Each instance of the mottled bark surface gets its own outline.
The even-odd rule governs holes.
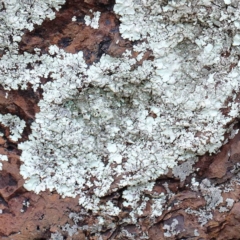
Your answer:
[[[219,153],[211,156],[203,155],[195,165],[196,171],[188,176],[182,182],[170,172],[157,180],[152,192],[145,192],[146,196],[153,196],[162,192],[168,194],[169,198],[168,203],[169,208],[153,223],[150,218],[151,208],[147,206],[144,213],[144,217],[138,220],[139,226],[123,224],[120,220],[128,215],[128,209],[122,206],[122,191],[116,192],[102,199],[103,202],[111,199],[123,210],[118,217],[109,217],[109,224],[97,234],[96,231],[97,217],[90,212],[84,212],[78,204],[78,199],[68,198],[64,199],[56,193],[47,191],[39,194],[28,192],[23,188],[24,181],[19,172],[21,151],[17,148],[17,143],[9,140],[9,129],[0,125],[0,131],[4,132],[4,137],[0,137],[0,154],[8,154],[9,162],[3,162],[3,169],[0,174],[0,208],[2,212],[0,216],[0,233],[1,239],[25,240],[38,239],[50,239],[52,234],[59,232],[66,239],[139,239],[143,232],[148,233],[150,240],[173,239],[240,239],[240,207],[239,203],[240,187],[237,179],[238,169],[234,167],[240,160],[240,133],[221,148]],[[56,18],[52,21],[46,20],[41,26],[37,26],[33,31],[25,33],[20,44],[20,54],[26,51],[31,53],[36,47],[41,49],[42,54],[46,53],[48,46],[55,44],[66,51],[74,54],[79,51],[83,51],[85,60],[89,64],[98,61],[104,53],[115,57],[119,56],[127,49],[131,49],[135,43],[122,39],[119,32],[119,20],[112,10],[114,2],[106,0],[85,1],[71,0],[56,14]],[[27,91],[8,91],[8,98],[5,98],[6,91],[0,88],[0,110],[2,114],[10,113],[18,116],[26,121],[27,126],[19,142],[26,141],[31,132],[30,125],[39,109],[37,105],[42,96],[41,88],[33,92],[30,85]],[[233,206],[229,207],[228,211],[220,212],[219,208],[208,210],[212,215],[212,219],[202,226],[197,215],[187,213],[186,209],[191,209],[199,213],[208,204],[204,196],[204,191],[195,191],[189,187],[193,176],[199,182],[205,179],[211,180],[211,184],[223,190],[229,188],[230,190],[222,193],[223,200],[230,199],[234,200]],[[61,228],[67,224],[74,225],[73,221],[68,217],[72,211],[82,217],[78,223],[79,228],[85,226],[85,230],[79,231],[72,236]],[[96,30],[85,25],[84,15],[91,15],[90,9],[101,12],[100,27]],[[176,228],[178,232],[175,236],[166,237],[164,226],[172,224],[174,218],[178,221]],[[119,234],[123,230],[131,234],[132,238]],[[113,222],[118,226],[113,229],[109,226]],[[73,16],[77,16],[76,22],[71,21]],[[43,83],[52,79],[42,79]],[[148,54],[142,60],[150,58]],[[239,125],[234,127],[238,129]]]

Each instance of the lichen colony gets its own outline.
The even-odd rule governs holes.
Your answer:
[[[196,162],[198,156],[207,153],[215,153],[225,142],[225,133],[231,132],[232,126],[239,114],[239,101],[238,97],[240,73],[239,63],[240,47],[240,5],[239,1],[181,0],[164,1],[144,0],[116,0],[113,11],[120,17],[120,33],[124,39],[135,41],[133,51],[127,51],[119,58],[104,54],[99,61],[89,66],[85,63],[82,51],[75,54],[67,53],[56,46],[50,46],[47,54],[41,54],[38,48],[34,53],[18,54],[18,45],[24,29],[33,30],[34,24],[40,25],[45,18],[54,19],[54,7],[57,11],[65,1],[33,1],[1,0],[0,5],[0,50],[4,52],[0,62],[0,83],[6,90],[17,89],[26,89],[28,83],[32,84],[33,89],[42,88],[44,97],[39,103],[40,111],[31,125],[32,133],[27,141],[20,144],[22,165],[20,171],[25,180],[25,188],[38,193],[47,189],[57,191],[61,196],[72,197],[79,196],[79,203],[87,209],[107,215],[117,215],[121,210],[110,201],[101,205],[101,198],[124,188],[123,194],[124,206],[132,206],[132,220],[141,215],[149,199],[142,196],[142,192],[153,188],[155,180],[182,162]],[[152,217],[160,216],[167,197],[163,194],[151,199]],[[96,28],[101,14],[97,12],[92,20],[87,17],[88,25]],[[40,82],[41,77],[50,77],[54,80],[44,84]],[[151,52],[151,58],[142,61],[146,52]]]

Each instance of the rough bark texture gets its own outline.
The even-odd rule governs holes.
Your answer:
[[[0,139],[0,154],[8,154],[9,162],[3,162],[3,170],[0,174],[0,207],[3,211],[0,215],[0,233],[1,239],[25,240],[38,239],[50,239],[52,234],[59,232],[66,239],[102,239],[125,239],[129,237],[122,237],[119,231],[124,229],[132,235],[134,239],[139,239],[143,232],[148,232],[150,240],[157,240],[165,239],[163,225],[171,225],[173,218],[178,220],[177,229],[179,233],[166,239],[239,239],[240,233],[240,207],[239,203],[240,187],[236,182],[230,186],[233,190],[222,194],[224,200],[231,197],[235,202],[229,211],[223,212],[211,209],[212,219],[202,226],[198,221],[198,217],[191,214],[186,213],[185,209],[199,210],[207,204],[202,192],[192,190],[188,186],[194,173],[198,183],[206,178],[211,179],[214,186],[226,187],[237,174],[239,170],[231,171],[234,165],[240,161],[240,133],[221,148],[218,154],[211,156],[206,155],[201,157],[195,165],[198,170],[189,176],[182,182],[171,173],[157,180],[153,190],[147,194],[152,195],[163,192],[171,191],[173,196],[168,203],[169,208],[158,218],[157,223],[152,224],[151,220],[147,217],[150,213],[150,207],[145,210],[145,218],[139,219],[140,226],[121,224],[121,220],[127,215],[128,211],[116,218],[109,217],[109,222],[119,223],[115,229],[102,229],[99,236],[92,234],[92,228],[96,221],[96,217],[90,212],[81,214],[81,208],[78,204],[78,199],[68,198],[63,199],[57,193],[48,191],[37,194],[26,191],[23,187],[24,181],[19,172],[20,161],[19,157],[21,153],[18,149],[16,144],[9,139],[9,129],[0,126],[0,130],[5,134]],[[63,6],[53,21],[46,20],[41,26],[37,26],[32,32],[26,32],[20,44],[20,51],[32,52],[35,47],[41,48],[43,55],[50,44],[55,44],[66,51],[72,53],[83,51],[86,62],[90,64],[99,60],[104,52],[112,56],[119,56],[127,49],[131,49],[134,43],[121,38],[119,31],[119,20],[112,11],[113,1],[103,0],[99,1],[95,0],[83,1],[72,0]],[[30,125],[39,109],[37,105],[42,93],[40,88],[37,92],[32,92],[30,85],[27,91],[10,91],[7,100],[5,96],[5,91],[0,88],[0,112],[4,114],[9,113],[17,115],[26,121],[27,125],[22,138],[19,142],[26,140],[30,132]],[[90,227],[71,236],[60,228],[67,224],[73,225],[73,221],[68,217],[71,212],[79,213],[82,218],[78,223],[79,227],[86,226]],[[83,16],[91,9],[102,12],[100,20],[100,27],[96,30],[85,25]],[[121,192],[117,192],[108,197],[117,201],[117,206],[121,206]],[[72,16],[78,16],[76,22],[72,22]],[[42,79],[43,83],[52,79]],[[148,59],[149,55],[145,55],[143,59]],[[168,189],[164,186],[168,182]]]

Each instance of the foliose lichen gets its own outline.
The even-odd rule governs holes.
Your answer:
[[[47,189],[55,190],[62,196],[74,197],[79,196],[79,203],[87,209],[107,215],[118,215],[121,209],[109,200],[106,204],[101,204],[101,198],[124,188],[123,193],[123,206],[131,206],[130,221],[135,222],[146,207],[146,203],[151,201],[152,217],[160,216],[167,198],[164,194],[152,198],[146,197],[145,192],[152,189],[156,179],[178,165],[179,161],[190,161],[207,152],[215,154],[225,141],[224,134],[239,115],[239,106],[236,93],[239,89],[239,53],[240,5],[237,1],[217,1],[200,1],[172,0],[165,4],[151,0],[117,0],[114,9],[121,22],[120,31],[123,38],[131,40],[138,40],[132,51],[127,51],[119,58],[103,55],[99,61],[88,67],[84,61],[82,51],[75,54],[69,54],[55,46],[50,46],[48,54],[40,54],[39,50],[35,48],[35,54],[26,53],[22,55],[18,54],[18,44],[25,29],[33,30],[33,24],[41,24],[44,18],[54,18],[52,7],[58,9],[64,1],[19,2],[11,0],[1,2],[0,48],[4,50],[4,54],[0,61],[0,82],[5,89],[25,89],[30,82],[35,90],[40,86],[43,90],[43,98],[39,103],[40,110],[31,126],[32,132],[27,141],[20,144],[22,165],[20,172],[26,181],[25,188],[38,193]],[[152,58],[139,63],[146,51],[152,51]],[[39,78],[50,76],[53,81],[42,84]],[[133,58],[133,52],[138,53],[139,57]],[[228,109],[227,114],[223,114],[222,109]],[[186,178],[188,172],[179,178]],[[212,218],[209,214],[204,220]]]

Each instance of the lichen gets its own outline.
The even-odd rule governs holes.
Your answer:
[[[128,221],[136,222],[143,213],[148,201],[153,205],[152,217],[160,216],[165,206],[166,196],[162,194],[153,199],[145,196],[145,191],[152,189],[156,180],[170,169],[176,167],[179,161],[186,162],[187,167],[197,157],[206,153],[215,153],[224,143],[224,135],[239,114],[239,105],[236,99],[236,93],[239,89],[239,38],[238,33],[240,17],[240,3],[234,5],[221,1],[221,6],[210,1],[196,1],[174,0],[163,6],[159,1],[147,0],[143,1],[133,0],[129,1],[117,0],[114,9],[121,22],[120,31],[123,38],[130,40],[138,40],[132,51],[127,51],[119,58],[103,54],[100,61],[88,67],[83,58],[83,53],[72,54],[67,53],[55,46],[50,46],[47,54],[40,54],[39,48],[33,53],[18,54],[18,45],[24,29],[33,30],[33,24],[41,24],[44,18],[53,18],[54,14],[50,7],[58,8],[65,1],[48,1],[19,3],[13,1],[3,2],[1,9],[1,47],[5,52],[0,61],[0,82],[5,89],[26,89],[28,83],[32,83],[34,91],[40,86],[43,90],[43,98],[39,103],[40,110],[31,126],[32,132],[28,140],[20,144],[22,165],[20,171],[25,180],[25,188],[38,193],[47,189],[55,190],[62,196],[74,197],[79,196],[79,203],[87,209],[107,215],[118,215],[121,210],[112,200],[102,204],[101,198],[123,189],[123,205],[132,207]],[[100,15],[97,11],[93,20],[85,23],[96,29]],[[139,63],[146,51],[152,52],[152,58]],[[42,84],[40,77],[51,77],[52,81]],[[182,181],[190,174],[191,169],[179,176]],[[211,198],[209,208],[220,203]],[[202,218],[202,223],[212,218],[210,214]],[[221,109],[230,109],[227,114],[222,114]],[[140,54],[135,60],[133,52]],[[8,41],[11,34],[13,42]]]
[[[0,124],[1,124],[6,127],[8,127],[10,132],[10,137],[9,135],[10,140],[15,141],[19,141],[17,140],[21,138],[21,135],[26,125],[25,121],[20,119],[19,117],[11,114],[0,114]]]
[[[102,13],[98,11],[93,13],[93,17],[91,19],[91,17],[87,15],[84,17],[85,23],[87,26],[91,26],[94,29],[98,29],[99,27],[99,21],[101,14]]]
[[[8,161],[8,157],[5,155],[0,154],[0,161]],[[2,162],[0,162],[0,170],[2,170]]]

